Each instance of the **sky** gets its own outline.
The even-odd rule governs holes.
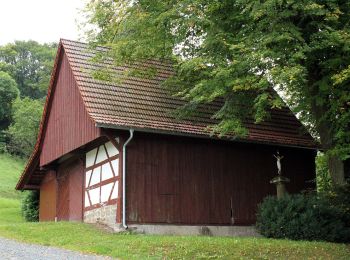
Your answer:
[[[82,35],[78,30],[77,20],[81,20],[81,14],[79,14],[79,9],[82,9],[87,1],[85,0],[0,0],[0,46],[17,40],[34,40],[40,43],[51,42],[58,42],[60,38],[75,40],[79,40]]]

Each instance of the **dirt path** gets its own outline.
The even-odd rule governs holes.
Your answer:
[[[112,258],[90,255],[85,255],[78,252],[52,247],[23,243],[8,239],[0,238],[0,259],[4,260],[7,259],[15,260],[19,259],[24,260],[48,260],[46,259],[55,260],[74,260],[82,260],[105,259],[112,259]]]

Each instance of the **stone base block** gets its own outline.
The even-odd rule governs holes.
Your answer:
[[[132,225],[128,225],[128,229],[132,230],[137,233],[149,234],[170,235],[196,235],[219,236],[233,236],[244,237],[242,236],[251,237],[260,237],[259,233],[256,230],[254,226],[207,226],[173,225],[145,225],[134,224]]]

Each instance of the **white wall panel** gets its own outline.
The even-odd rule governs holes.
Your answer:
[[[90,205],[90,204],[87,191],[85,191],[85,195],[84,202],[85,207],[89,207]]]
[[[102,181],[109,179],[114,177],[111,167],[111,166],[109,162],[106,162],[108,163],[102,165]]]
[[[110,142],[108,142],[105,144],[109,157],[115,156],[115,155],[119,154],[119,152],[115,146]]]
[[[107,159],[108,159],[105,149],[103,145],[102,144],[99,148],[96,161],[96,164],[101,162]]]
[[[109,184],[102,186],[101,187],[101,202],[107,202],[111,193],[113,187],[113,183],[109,183]]]
[[[114,190],[113,188],[111,199],[115,199],[118,198],[118,181],[116,181],[115,183]]]
[[[85,187],[87,188],[89,185],[90,178],[91,176],[92,170],[90,170],[86,172],[85,181]]]
[[[89,193],[92,205],[100,203],[100,186],[99,188],[93,189],[89,191]]]
[[[93,166],[96,155],[97,148],[94,149],[86,153],[86,163],[85,167],[87,168],[91,166]]]
[[[111,162],[115,175],[118,176],[119,172],[119,159],[116,159],[112,161]]]
[[[100,178],[101,166],[98,167],[94,169],[93,170],[91,179],[90,186],[94,185],[98,183],[100,183]]]

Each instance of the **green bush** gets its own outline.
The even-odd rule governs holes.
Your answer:
[[[343,209],[332,203],[328,195],[322,195],[310,194],[308,195],[300,194],[298,195],[289,195],[279,199],[275,197],[267,197],[259,206],[257,216],[257,229],[264,237],[279,238],[286,238],[296,240],[318,240],[334,242],[350,242],[350,228],[348,220],[349,218]]]
[[[39,220],[39,191],[29,191],[28,193],[27,191],[22,201],[22,214],[25,220],[31,222],[35,222]]]
[[[324,153],[319,152],[316,157],[315,161],[316,165],[316,175],[317,191],[322,192],[326,192],[331,190],[332,188],[332,183],[329,170],[328,168],[327,157]]]
[[[0,153],[5,153],[6,151],[6,140],[4,131],[1,131],[0,129]]]
[[[329,205],[331,205],[331,207],[341,211],[342,213],[343,218],[346,223],[347,226],[350,227],[350,182],[345,185],[336,187],[329,191],[321,194],[325,200],[329,201]]]

